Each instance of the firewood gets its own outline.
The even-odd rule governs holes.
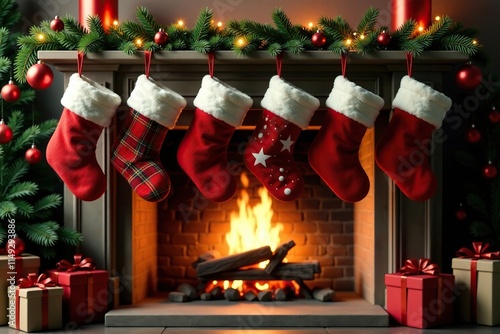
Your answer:
[[[225,290],[224,294],[224,298],[229,301],[239,301],[240,299],[240,293],[237,289],[231,288],[229,288]]]
[[[196,268],[198,277],[201,277],[226,271],[234,270],[243,267],[253,265],[271,258],[272,254],[271,250],[269,246],[266,246],[241,253],[228,256],[199,263]]]
[[[290,240],[289,242],[283,244],[278,247],[277,248],[274,253],[273,256],[267,265],[265,269],[266,274],[271,274],[279,264],[281,264],[283,260],[286,256],[288,253],[288,251],[296,245],[294,241]]]
[[[186,294],[189,300],[195,300],[199,299],[199,297],[198,293],[195,288],[190,285],[191,284],[183,283],[177,287],[177,291]]]
[[[326,302],[333,301],[333,300],[335,297],[335,293],[332,289],[326,288],[318,288],[313,290],[313,297],[317,300],[324,302]]]
[[[206,293],[202,293],[200,296],[200,299],[204,301],[208,301],[212,299],[212,295],[210,293],[204,292]]]
[[[265,291],[260,291],[257,296],[259,301],[264,302],[272,301],[272,292],[269,290],[263,290]]]
[[[204,262],[211,260],[216,259],[221,257],[220,252],[214,249],[215,250],[210,250],[207,252],[199,256],[197,260],[192,263],[192,267],[196,269],[198,264]]]
[[[223,295],[223,290],[220,286],[216,286],[209,292],[211,296],[211,299],[215,300],[220,299],[222,299]]]
[[[174,302],[186,302],[188,299],[187,295],[181,292],[175,291],[169,293],[169,301]]]
[[[305,283],[302,279],[296,279],[295,281],[300,287],[300,293],[307,299],[313,299],[312,292],[311,290]]]
[[[285,290],[281,288],[277,288],[275,291],[274,296],[275,300],[278,301],[286,301],[287,299],[287,294]]]
[[[203,279],[207,281],[212,280],[243,280],[248,281],[253,280],[257,281],[268,280],[294,280],[298,278],[306,280],[313,280],[318,269],[319,265],[317,261],[313,262],[293,263],[285,263],[277,267],[271,275],[267,274],[264,269],[244,269],[222,272],[215,274],[204,276]]]
[[[254,301],[258,299],[257,295],[251,290],[248,290],[244,295],[244,299],[248,301]]]

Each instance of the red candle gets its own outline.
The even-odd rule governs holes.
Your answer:
[[[81,24],[85,27],[87,27],[87,18],[92,15],[93,16],[97,15],[101,18],[104,28],[106,29],[112,25],[114,21],[118,19],[118,0],[79,0],[79,20]]]
[[[417,23],[417,27],[418,26],[425,28],[429,27],[431,23],[431,18],[432,0],[392,0],[392,21],[391,30],[395,30],[401,26],[404,22],[410,19],[414,19]]]

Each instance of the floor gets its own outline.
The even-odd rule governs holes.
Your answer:
[[[81,333],[90,334],[248,334],[252,333],[263,334],[361,334],[365,333],[374,334],[380,334],[384,333],[395,334],[467,334],[500,334],[500,327],[474,326],[457,326],[434,329],[423,330],[404,327],[364,328],[311,328],[275,329],[242,329],[236,328],[230,329],[226,328],[216,329],[184,328],[142,327],[105,327],[101,324],[89,325],[80,328],[70,328],[42,333],[73,334],[77,334]],[[22,332],[4,327],[0,327],[0,334],[17,334]]]

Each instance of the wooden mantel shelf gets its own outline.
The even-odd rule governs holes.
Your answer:
[[[370,64],[405,64],[407,54],[403,51],[379,51],[372,54],[361,55],[357,53],[350,53],[348,57],[348,63],[363,65]],[[119,51],[104,51],[86,55],[85,64],[143,64],[143,51],[131,56]],[[274,64],[275,58],[266,51],[257,51],[248,56],[236,56],[233,51],[216,51],[215,56],[216,63],[227,64]],[[285,52],[283,58],[284,62],[292,64],[328,64],[340,62],[340,55],[327,51],[306,51],[300,54],[293,54]],[[208,56],[194,51],[161,51],[153,54],[152,63],[175,63],[205,64]],[[468,56],[460,52],[452,51],[427,51],[414,59],[414,64],[442,64],[461,63],[468,60]],[[76,63],[77,51],[38,51],[38,58],[50,64],[56,65],[63,65]]]

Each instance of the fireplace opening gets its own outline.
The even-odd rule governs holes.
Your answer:
[[[169,131],[162,152],[162,161],[169,172],[172,182],[172,192],[166,200],[158,205],[158,245],[157,249],[158,269],[158,291],[170,292],[188,284],[199,289],[200,293],[209,293],[216,288],[223,293],[230,288],[239,292],[241,299],[250,291],[257,295],[262,291],[272,291],[273,299],[276,291],[285,292],[288,299],[307,296],[307,290],[330,289],[336,291],[354,291],[354,246],[353,205],[342,201],[331,191],[309,166],[307,155],[311,143],[317,131],[305,129],[295,144],[294,159],[305,180],[304,192],[300,198],[291,202],[282,202],[272,197],[258,179],[247,170],[243,161],[243,149],[252,132],[248,130],[237,130],[229,143],[228,160],[237,166],[239,185],[236,195],[227,202],[213,203],[204,198],[176,162],[176,150],[185,133],[181,130]],[[195,265],[206,253],[222,257],[236,254],[268,246],[273,253],[280,244],[294,242],[282,262],[311,266],[314,270],[313,277],[303,281],[289,280],[238,280],[225,279],[225,275],[200,277]],[[244,268],[265,270],[267,263],[263,262]]]

